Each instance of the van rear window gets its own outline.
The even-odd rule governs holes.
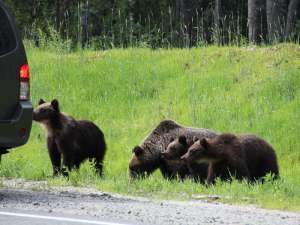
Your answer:
[[[10,52],[11,51],[16,48],[16,41],[14,33],[10,23],[6,14],[4,10],[0,7],[0,56]]]

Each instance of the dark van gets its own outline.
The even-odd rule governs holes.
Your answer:
[[[9,152],[6,150],[25,144],[29,138],[32,122],[32,114],[33,108],[30,99],[30,94],[29,71],[27,60],[23,44],[19,34],[16,28],[15,22],[12,16],[1,0],[0,1],[0,156],[3,154]]]

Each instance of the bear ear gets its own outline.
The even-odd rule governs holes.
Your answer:
[[[142,153],[143,155],[144,150],[139,146],[135,146],[132,151],[138,158]]]
[[[59,111],[59,104],[58,100],[55,99],[51,101],[51,104],[54,109],[54,110]]]
[[[180,135],[178,139],[179,143],[181,143],[183,145],[187,145],[187,143],[186,136],[182,135],[181,136]]]
[[[198,141],[199,139],[199,138],[195,136],[194,135],[193,140],[194,143]]]
[[[200,143],[206,150],[209,146],[209,144],[206,138],[202,138],[204,139],[201,139]]]
[[[38,103],[38,105],[44,104],[46,102],[42,99],[40,99]]]

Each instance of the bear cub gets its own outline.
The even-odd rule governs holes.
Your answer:
[[[175,178],[178,177],[183,180],[184,179],[190,176],[188,167],[187,166],[180,158],[183,154],[184,155],[188,148],[185,136],[182,136],[182,135],[175,139],[171,137],[170,142],[167,147],[165,151],[161,152],[161,164],[172,169],[169,170],[173,171],[173,174],[171,174],[171,178]]]
[[[174,161],[181,165],[179,172],[180,177],[183,178],[189,177],[194,179],[196,181],[200,181],[198,182],[204,183],[207,177],[207,174],[208,164],[204,162],[200,164],[196,163],[192,163],[188,164],[184,162],[181,158],[183,155],[187,153],[188,149],[192,144],[198,140],[198,138],[194,136],[193,138],[189,138],[189,139],[184,135],[180,135],[179,137],[175,139],[171,139],[170,143],[165,151],[161,153],[162,155],[162,159],[168,163],[169,165],[173,161]]]
[[[94,163],[96,171],[100,176],[102,175],[103,161],[106,149],[106,145],[103,132],[92,122],[87,120],[77,120],[61,112],[59,106],[59,102],[55,99],[50,102],[46,102],[41,99],[38,106],[33,113],[33,120],[42,124],[46,130],[47,144],[49,156],[53,167],[53,175],[64,174],[62,175],[67,175],[67,174],[61,164],[61,159],[63,165],[70,171],[75,168],[77,170],[82,162],[87,159],[94,160]]]
[[[276,155],[271,145],[264,140],[253,135],[241,135],[237,136],[232,134],[222,134],[210,139],[203,139],[194,143],[188,150],[188,151],[184,156],[180,157],[188,163],[194,162],[195,163],[211,162],[208,170],[206,182],[212,184],[217,176],[223,180],[229,180],[232,176],[239,180],[244,179],[253,182],[259,180],[263,180],[264,176],[270,173],[274,179],[279,178],[279,172]]]

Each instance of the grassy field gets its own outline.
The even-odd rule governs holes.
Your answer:
[[[46,147],[44,130],[34,122],[31,136],[28,144],[3,157],[0,175],[7,177],[19,177],[36,180],[46,180],[52,185],[92,186],[104,191],[135,195],[169,199],[189,199],[198,194],[217,194],[222,196],[221,200],[228,202],[254,204],[264,207],[300,211],[300,49],[299,45],[283,45],[268,47],[210,47],[191,49],[158,50],[142,49],[115,49],[107,51],[95,51],[87,50],[65,55],[61,50],[46,51],[31,47],[27,48],[31,72],[32,102],[36,105],[40,97],[49,100],[56,98],[60,101],[62,110],[76,118],[85,118],[95,121],[104,132],[108,145],[108,149],[105,161],[105,178],[98,178],[87,161],[79,171],[71,173],[69,180],[51,177],[52,171]],[[228,131],[236,133],[254,133],[268,140],[274,147],[278,155],[281,175],[282,179],[274,183],[268,182],[264,184],[250,185],[238,182],[226,183],[218,182],[215,186],[208,188],[188,180],[184,182],[164,180],[158,170],[149,178],[142,181],[129,182],[127,168],[133,146],[139,143],[161,120],[169,118],[187,126],[203,127],[222,132]]]

